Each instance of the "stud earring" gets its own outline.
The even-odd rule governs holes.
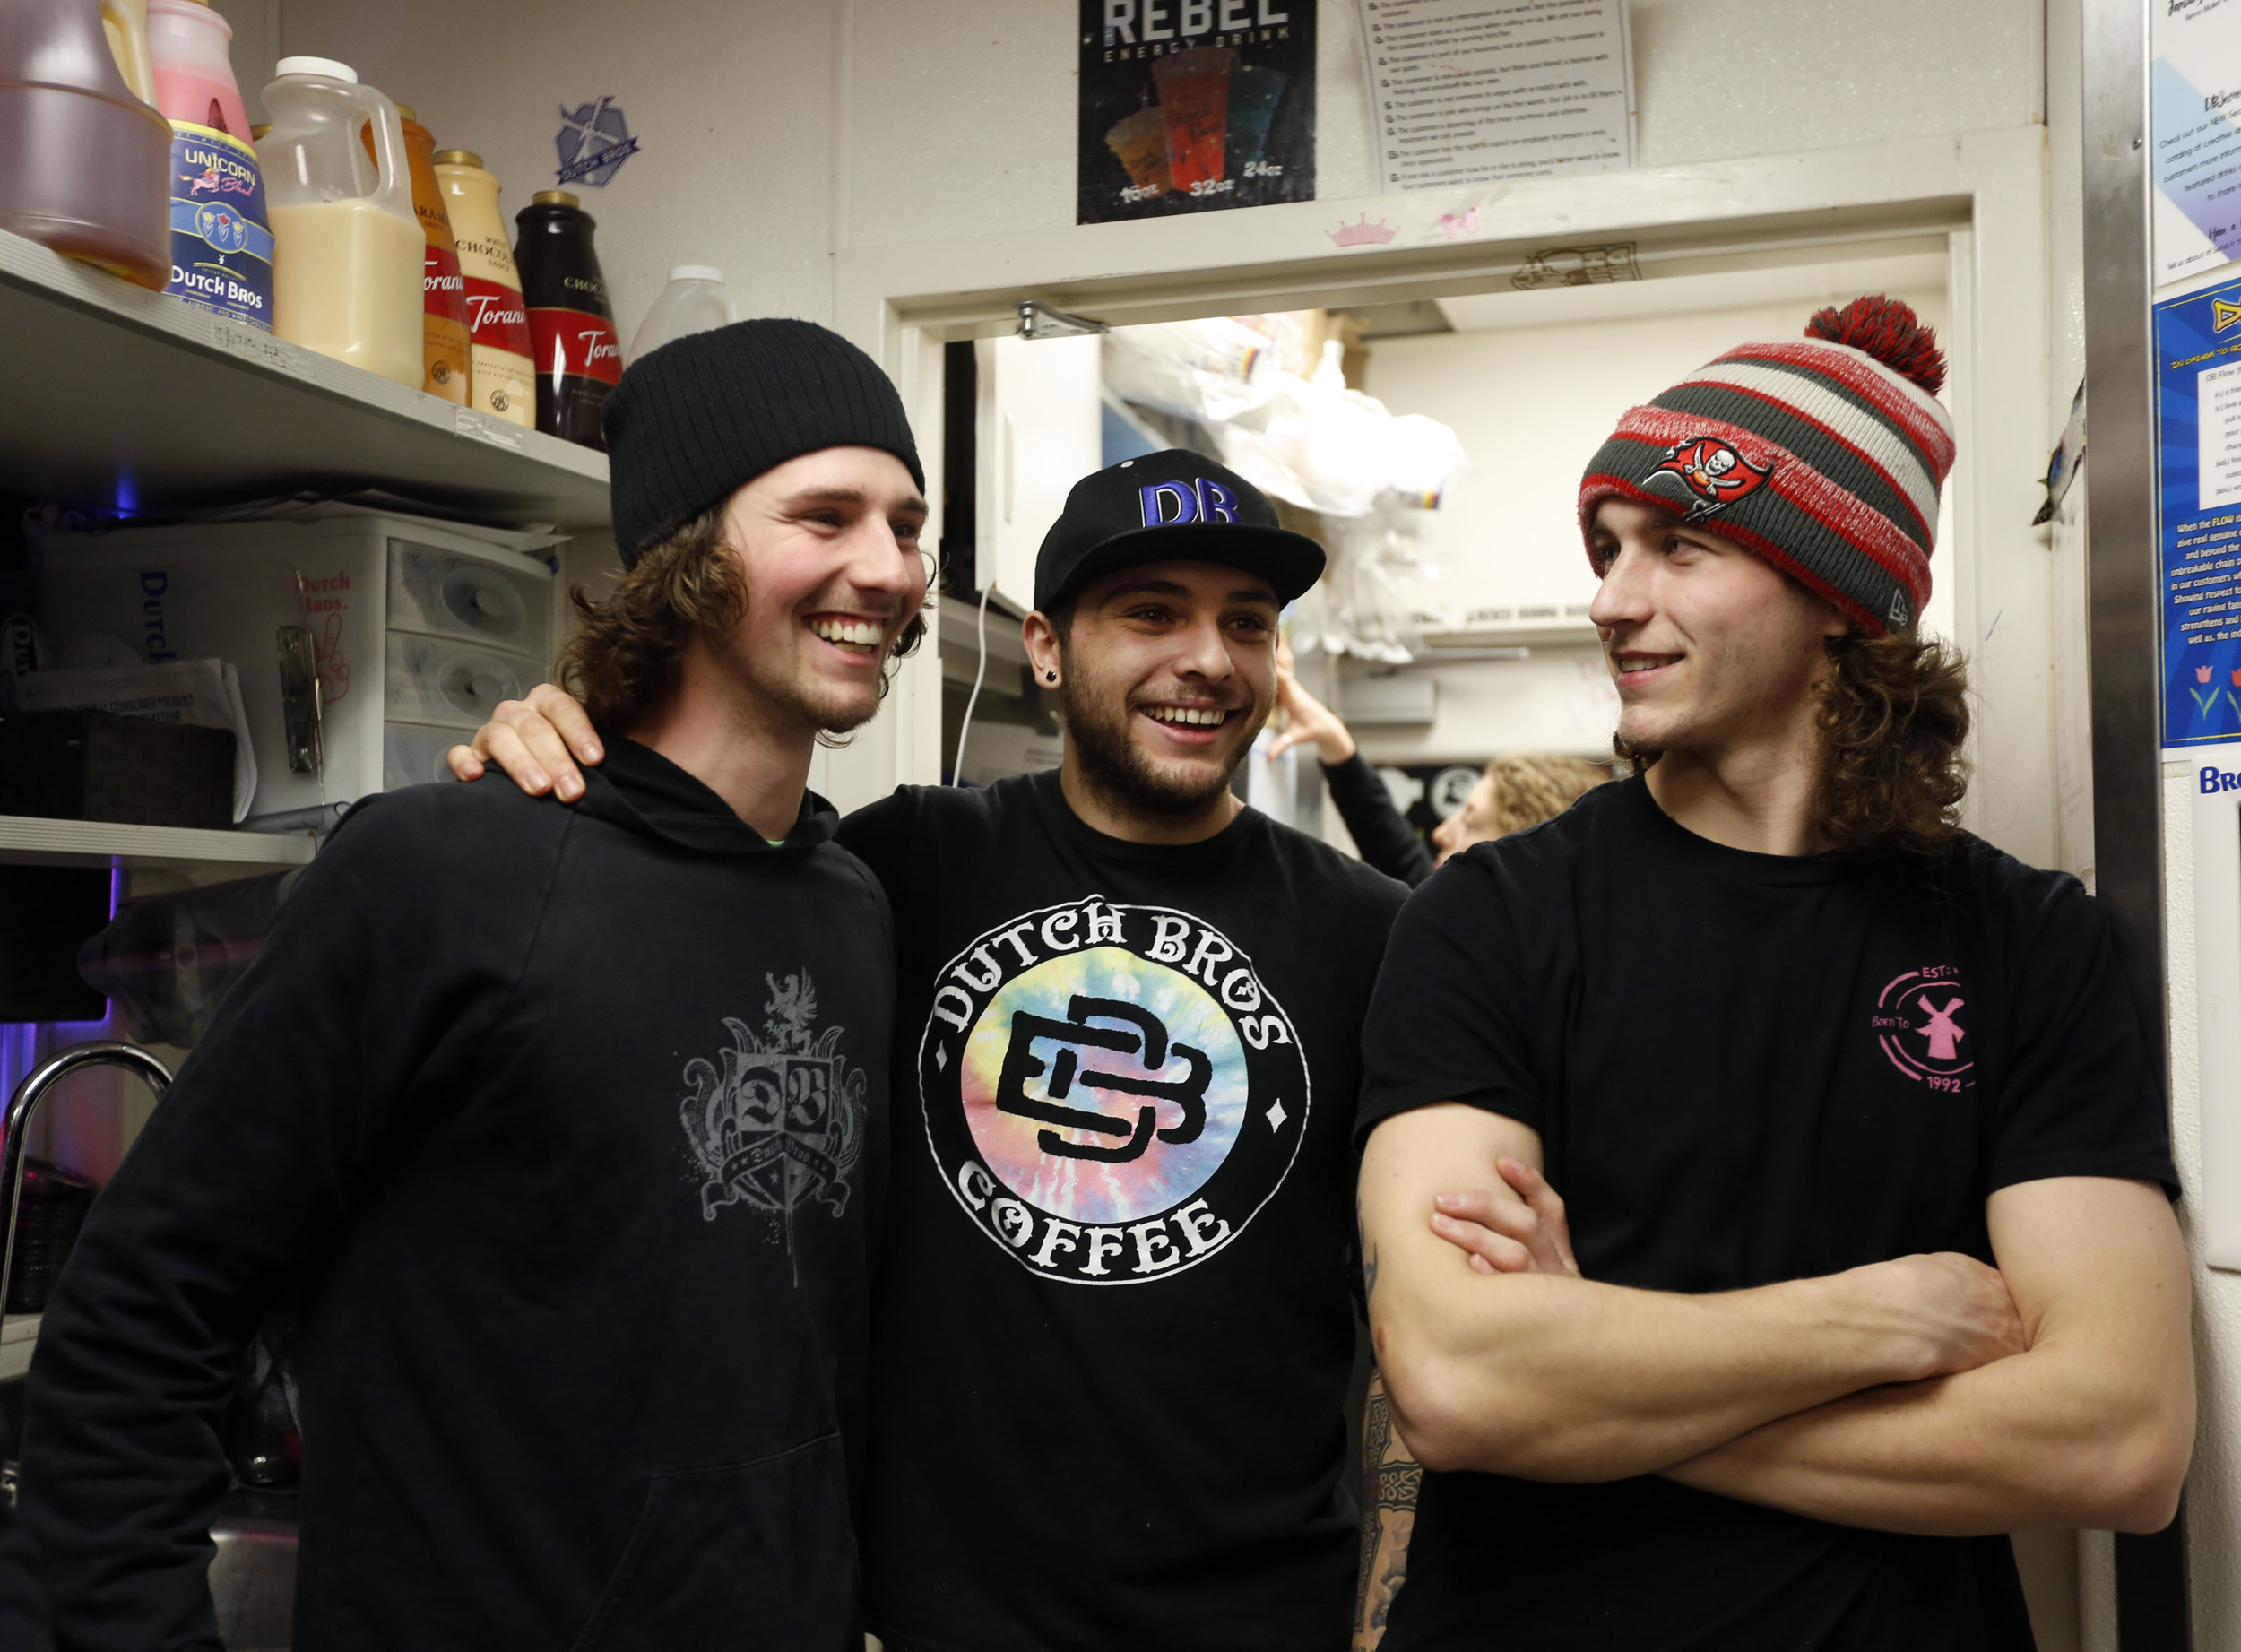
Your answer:
[[[1058,680],[1058,673],[1054,670],[1046,670],[1045,675],[1047,681],[1055,684]]]

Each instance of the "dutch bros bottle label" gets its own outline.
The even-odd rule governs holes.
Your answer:
[[[273,237],[268,227],[261,175],[254,149],[209,126],[175,121],[171,156],[170,277],[166,290],[203,308],[271,331]]]

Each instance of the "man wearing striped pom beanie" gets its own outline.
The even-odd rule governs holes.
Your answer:
[[[1361,1198],[1371,1319],[1396,1425],[1427,1470],[1381,1652],[1511,1645],[1619,1652],[1645,1648],[2029,1648],[2033,1639],[2006,1532],[2057,1526],[2154,1531],[2172,1518],[2193,1439],[2186,1261],[2166,1195],[2176,1190],[2157,1077],[2103,912],[2071,877],[2028,869],[1957,826],[1967,718],[1960,662],[1920,633],[1940,489],[1955,451],[1935,340],[1906,307],[1878,297],[1814,316],[1806,338],[1743,344],[1623,417],[1583,477],[1579,519],[1602,584],[1592,610],[1622,705],[1616,745],[1637,769],[1538,829],[1468,849],[1418,889],[1394,930],[1366,1028]]]

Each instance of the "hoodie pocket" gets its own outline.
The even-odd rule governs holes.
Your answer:
[[[857,1629],[857,1555],[850,1520],[842,1445],[835,1434],[751,1463],[657,1473],[622,1559],[575,1644],[575,1652],[690,1652],[720,1647],[729,1652],[841,1652]]]

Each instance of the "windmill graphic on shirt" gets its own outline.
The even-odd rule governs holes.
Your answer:
[[[1928,1012],[1930,1020],[1916,1030],[1927,1037],[1929,1059],[1934,1061],[1951,1062],[1958,1059],[1960,1042],[1968,1035],[1953,1018],[1967,1000],[1957,996],[1941,1008],[1924,999],[1919,1007]]]
[[[1960,1018],[1969,1000],[1952,965],[1934,965],[1909,971],[1893,979],[1882,991],[1869,1017],[1870,1030],[1883,1052],[1902,1075],[1934,1091],[1954,1094],[1974,1086],[1974,1059],[1966,1047],[1969,1033]]]

